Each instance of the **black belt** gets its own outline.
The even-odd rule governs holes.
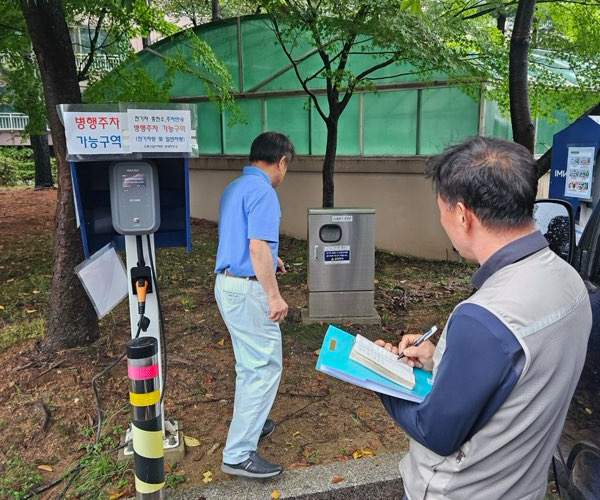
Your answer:
[[[231,277],[245,279],[251,280],[254,281],[258,281],[258,278],[255,276],[236,276],[232,274],[228,271],[223,269],[222,274],[229,277]]]

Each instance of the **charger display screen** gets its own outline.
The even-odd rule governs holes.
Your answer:
[[[122,188],[145,187],[146,185],[146,181],[144,172],[139,172],[133,173],[128,173],[122,174]]]

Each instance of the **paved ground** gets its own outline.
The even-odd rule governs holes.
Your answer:
[[[403,490],[398,467],[402,452],[383,455],[294,470],[286,471],[276,478],[270,480],[260,481],[238,478],[203,487],[183,489],[169,494],[169,500],[258,500],[276,498],[275,490],[281,499],[312,500],[402,500]]]

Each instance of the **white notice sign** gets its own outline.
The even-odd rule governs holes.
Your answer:
[[[93,155],[116,154],[128,154],[129,150],[123,145],[123,133],[127,126],[127,114],[119,112],[63,112],[68,155]]]
[[[353,220],[353,216],[351,215],[340,215],[338,216],[332,216],[332,222],[352,222]]]
[[[565,196],[575,197],[585,199],[591,198],[593,174],[593,169],[595,157],[595,147],[569,147],[568,150],[566,179],[565,186]]]
[[[127,109],[131,152],[156,153],[191,152],[191,115],[189,110],[161,110],[139,109]]]

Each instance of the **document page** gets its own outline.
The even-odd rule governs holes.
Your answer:
[[[397,375],[405,380],[414,381],[413,368],[407,364],[397,359],[397,355],[390,352],[372,342],[361,335],[356,335],[356,339],[354,347],[356,352],[388,371]]]

